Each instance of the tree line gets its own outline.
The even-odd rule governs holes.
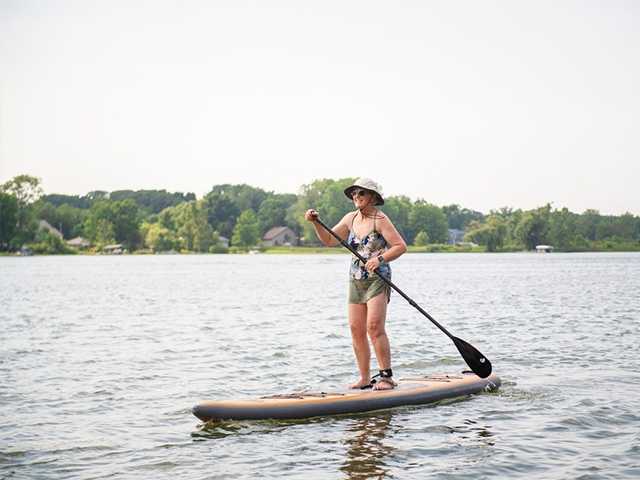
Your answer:
[[[279,194],[248,185],[217,184],[199,200],[195,194],[152,190],[92,191],[83,196],[44,193],[39,179],[29,175],[20,175],[0,185],[0,251],[15,251],[25,245],[39,253],[73,253],[62,239],[38,227],[38,220],[45,220],[60,231],[66,240],[80,236],[90,241],[96,250],[110,244],[122,244],[129,250],[216,252],[227,252],[227,239],[232,248],[244,249],[258,245],[263,235],[273,226],[288,226],[299,236],[303,245],[318,245],[311,225],[302,218],[308,208],[316,208],[327,224],[335,224],[353,207],[342,192],[355,178],[320,179],[302,186],[298,194]],[[549,205],[527,211],[504,208],[485,214],[456,205],[436,206],[423,199],[412,200],[405,196],[389,196],[381,209],[388,214],[408,244],[419,246],[448,243],[451,231],[462,232],[465,241],[474,243],[489,251],[530,250],[541,244],[552,244],[556,249],[568,251],[617,249],[632,250],[640,249],[640,218],[629,213],[619,216],[601,215],[597,210],[588,210],[579,215],[564,208],[555,210]]]
[[[496,251],[533,250],[538,245],[552,245],[556,250],[565,251],[613,250],[640,250],[640,217],[627,213],[619,216],[601,215],[597,210],[589,209],[581,214],[572,213],[566,208],[554,209],[548,204],[536,209],[526,211],[507,208],[492,211],[481,221],[473,221],[467,225],[465,238],[469,240],[485,246],[487,251]]]

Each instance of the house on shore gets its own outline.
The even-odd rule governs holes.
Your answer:
[[[114,244],[110,245],[103,246],[102,253],[107,254],[117,255],[121,254],[126,253],[126,251],[123,246],[122,244]]]
[[[448,229],[448,241],[447,243],[451,245],[455,245],[460,243],[464,241],[464,231],[459,229]]]
[[[218,238],[218,245],[227,248],[229,248],[229,240],[228,238],[221,235],[219,235]]]
[[[67,241],[66,244],[74,248],[81,249],[85,249],[91,246],[91,245],[90,241],[82,237],[76,237],[72,239]]]
[[[276,246],[290,246],[298,244],[298,238],[294,231],[288,227],[284,226],[276,226],[267,231],[263,237],[262,242],[265,247]]]

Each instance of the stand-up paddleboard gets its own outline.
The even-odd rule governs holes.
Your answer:
[[[401,379],[394,390],[347,390],[340,392],[303,392],[268,396],[253,400],[205,401],[193,407],[193,414],[203,421],[222,420],[298,419],[321,416],[357,413],[403,406],[427,404],[439,401],[497,389],[501,383],[495,373],[486,378],[481,378],[471,372],[464,372],[460,374],[448,375],[447,374]]]

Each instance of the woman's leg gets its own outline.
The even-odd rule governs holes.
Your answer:
[[[391,360],[390,345],[386,331],[385,326],[386,315],[388,299],[388,295],[386,291],[367,301],[367,331],[372,343],[380,369],[387,369],[391,368]],[[383,389],[392,388],[391,384],[384,382],[379,382],[376,386],[377,389]]]
[[[349,321],[352,339],[353,348],[360,376],[359,380],[350,386],[350,388],[359,388],[369,384],[370,380],[370,357],[371,355],[367,335],[367,304],[349,304],[348,309]]]

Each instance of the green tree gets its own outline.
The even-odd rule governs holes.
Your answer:
[[[53,226],[59,229],[57,226],[58,220],[56,213],[56,207],[52,204],[41,199],[33,205],[34,216],[39,219],[43,219]]]
[[[640,242],[640,216],[635,216],[633,232],[632,238]]]
[[[424,231],[420,231],[416,236],[414,240],[414,245],[417,246],[426,246],[429,242],[428,236],[426,232]]]
[[[35,217],[33,205],[42,195],[42,190],[40,178],[28,175],[18,175],[0,186],[0,192],[12,195],[16,198],[17,202],[16,228],[13,236],[10,242],[10,248],[18,248],[25,243],[31,241],[35,236],[37,229],[37,223]]]
[[[410,199],[405,196],[393,196],[385,199],[385,203],[381,208],[385,214],[389,216],[394,225],[402,237],[407,241],[410,230],[409,218],[413,205]]]
[[[63,204],[57,207],[53,204],[46,201],[40,200],[35,207],[36,215],[37,218],[46,220],[50,224],[58,229],[63,234],[64,238],[71,238],[82,234],[82,225],[88,212],[85,210],[71,206],[67,204]]]
[[[150,248],[155,252],[167,251],[179,248],[179,241],[176,236],[175,233],[157,223],[147,225],[145,238],[145,245]]]
[[[471,221],[482,221],[484,217],[483,213],[463,208],[456,204],[446,206],[442,207],[443,212],[447,218],[448,224],[448,228],[453,229],[464,230]]]
[[[496,215],[490,215],[484,222],[476,221],[472,221],[469,226],[465,235],[466,240],[485,246],[487,251],[494,252],[503,246],[507,233],[507,225],[504,219]]]
[[[18,218],[18,202],[15,196],[7,193],[0,192],[0,251],[8,250],[10,243],[14,236],[16,231]]]
[[[254,187],[246,184],[233,185],[229,184],[220,185],[214,186],[208,195],[219,195],[231,199],[234,204],[239,210],[241,212],[245,210],[250,209],[256,212],[259,208],[263,201],[267,198],[268,194],[263,189]]]
[[[233,232],[232,243],[234,246],[249,247],[257,245],[260,239],[260,232],[258,220],[253,210],[248,209],[243,211],[238,219]]]
[[[264,234],[266,231],[275,226],[289,226],[294,228],[294,230],[298,228],[297,221],[294,226],[289,225],[287,218],[288,208],[296,202],[296,195],[271,195],[263,201],[258,210],[257,215],[261,233]]]
[[[504,241],[505,248],[513,250],[520,250],[525,248],[524,244],[521,240],[517,233],[518,226],[522,219],[524,212],[520,209],[514,210],[510,207],[503,207],[498,210],[492,210],[490,213],[491,216],[496,216],[503,220],[506,225],[506,233]]]
[[[98,245],[115,242],[124,244],[131,249],[135,248],[140,242],[139,229],[141,222],[139,214],[139,208],[132,199],[118,201],[104,200],[97,200],[93,204],[83,223],[83,229],[85,236]]]
[[[157,217],[157,221],[162,227],[166,228],[171,231],[176,231],[177,229],[174,219],[173,213],[176,209],[173,207],[168,207],[160,212]]]
[[[79,209],[87,210],[91,207],[91,203],[90,199],[86,196],[81,197],[77,195],[51,194],[47,194],[40,198],[45,202],[50,203],[56,207],[66,204]]]
[[[208,222],[214,229],[218,231],[224,236],[230,237],[233,231],[234,226],[240,213],[239,209],[232,199],[227,196],[223,193],[209,194],[204,198],[205,203],[208,214]]]
[[[106,243],[115,242],[111,208],[110,202],[107,200],[102,200],[94,203],[84,221],[83,228],[84,236],[94,243],[102,245]],[[105,236],[105,223],[109,224],[109,233]],[[109,240],[104,240],[106,236]]]
[[[549,225],[548,238],[551,244],[556,248],[560,250],[578,250],[585,249],[587,245],[586,239],[578,233],[578,227],[579,215],[571,212],[565,206],[565,208],[551,212],[549,219]]]
[[[418,232],[423,231],[427,233],[430,243],[446,243],[448,239],[448,225],[446,217],[440,208],[434,205],[430,204],[423,200],[417,200],[414,204],[409,215],[409,233],[408,242],[413,243],[415,236]]]
[[[120,190],[109,193],[109,198],[114,201],[130,199],[134,201],[140,209],[144,210],[147,214],[158,213],[164,209],[173,206],[183,203],[196,200],[195,194],[191,193],[186,194],[178,192],[172,193],[165,190],[140,190],[136,191],[130,190]]]
[[[548,243],[549,221],[551,207],[549,203],[546,206],[533,210],[525,212],[516,228],[516,234],[524,246],[529,250],[533,250],[538,245]]]
[[[130,198],[125,200],[111,202],[112,218],[112,222],[114,226],[114,232],[117,241],[125,244],[132,249],[137,247],[140,244],[139,229],[141,222],[140,214],[138,205]]]
[[[600,221],[596,228],[596,236],[598,240],[607,239],[612,239],[616,238],[622,241],[635,239],[636,223],[636,218],[632,214],[628,212],[620,216],[605,216],[601,217]]]
[[[0,191],[14,195],[20,205],[28,205],[33,203],[36,201],[42,196],[43,192],[40,179],[33,176],[23,174],[17,176],[1,185],[0,187]]]
[[[82,225],[88,213],[87,210],[79,208],[67,204],[63,204],[56,208],[56,215],[59,223],[62,227],[62,233],[68,238],[73,238],[82,234]]]
[[[116,243],[115,235],[115,231],[113,223],[105,218],[100,218],[96,220],[95,231],[91,239],[100,247],[107,245]]]
[[[588,240],[594,241],[598,239],[597,235],[598,227],[600,223],[602,218],[598,210],[588,209],[580,215],[578,225],[579,230],[580,234]]]
[[[262,203],[270,195],[262,189],[243,184],[239,185],[224,184],[214,186],[210,192],[203,198],[204,206],[207,212],[208,221],[214,230],[227,237],[231,236],[236,222],[241,212],[245,210],[250,209],[257,213]]]
[[[202,201],[190,201],[164,210],[161,214],[163,221],[159,223],[167,228],[166,224],[171,224],[175,227],[175,231],[183,246],[188,251],[207,252],[214,241],[213,230],[207,221],[207,213]],[[170,216],[170,221],[165,217]]]
[[[354,209],[353,203],[344,195],[344,189],[353,183],[354,178],[345,178],[338,180],[326,179],[316,180],[310,184],[302,186],[298,199],[292,211],[292,215],[297,221],[305,243],[310,244],[319,244],[312,225],[304,220],[304,212],[312,207],[318,211],[322,219],[327,225],[332,226],[342,219],[345,214]]]

